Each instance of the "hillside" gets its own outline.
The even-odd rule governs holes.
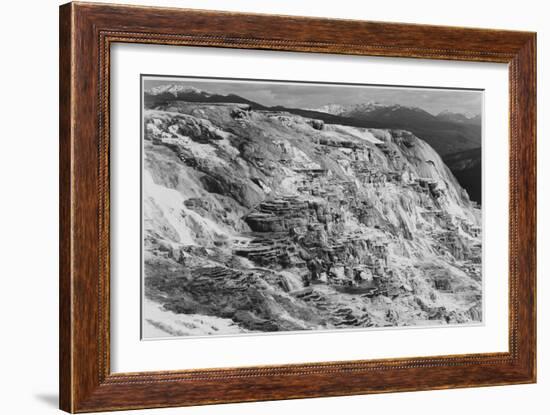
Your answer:
[[[443,111],[435,116],[419,108],[396,105],[386,105],[370,102],[352,105],[342,105],[332,104],[313,109],[291,108],[280,106],[268,107],[235,94],[221,95],[193,88],[174,85],[167,85],[144,92],[145,105],[150,108],[175,105],[179,102],[242,104],[253,110],[267,110],[277,112],[284,112],[322,121],[326,124],[332,124],[363,128],[396,129],[403,129],[411,132],[425,141],[444,159],[448,155],[481,148],[481,117]],[[479,178],[475,177],[476,170],[468,171],[456,170],[451,164],[450,168],[455,177],[460,177],[460,182],[472,199],[480,203],[481,184]]]
[[[167,99],[150,102],[144,113],[144,169],[143,187],[145,294],[148,306],[144,308],[145,336],[215,334],[295,330],[469,323],[482,321],[480,214],[434,149],[410,132],[398,129],[376,129],[332,124],[280,110],[252,108],[249,103],[207,102],[187,102]]]

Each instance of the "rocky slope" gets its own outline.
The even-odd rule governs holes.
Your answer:
[[[144,314],[145,337],[249,332],[468,323],[481,321],[481,269],[480,214],[434,149],[408,131],[392,129],[369,129],[332,124],[282,111],[255,109],[245,103],[164,101],[149,102],[144,112],[144,165],[143,188],[145,297]]]
[[[278,112],[287,112],[309,118],[321,120],[328,124],[342,125],[365,128],[398,128],[407,130],[424,140],[438,152],[442,157],[474,149],[481,152],[481,115],[463,114],[446,111],[433,115],[420,108],[400,105],[387,105],[375,102],[370,102],[346,105],[334,104],[325,105],[315,109],[289,108],[282,106],[268,107],[234,94],[224,95],[217,94],[184,85],[168,84],[146,90],[144,97],[145,105],[150,108],[160,106],[179,101],[203,103],[234,103],[245,104],[254,110],[268,110]],[[480,194],[480,179],[474,177],[470,180],[469,172],[454,169],[454,164],[449,166],[453,174],[467,191],[472,199],[481,202],[474,195]]]

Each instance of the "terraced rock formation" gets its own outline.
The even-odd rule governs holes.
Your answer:
[[[433,148],[410,132],[396,129],[370,129],[331,124],[282,111],[255,109],[243,102],[189,102],[177,100],[150,102],[144,111],[143,219],[144,223],[144,331],[145,337],[224,334],[346,328],[462,324],[482,321],[481,234],[481,214]]]

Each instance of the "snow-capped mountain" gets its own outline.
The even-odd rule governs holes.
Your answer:
[[[458,123],[481,124],[481,114],[461,113],[454,112],[447,110],[440,112],[437,116],[437,118],[443,121],[449,121]]]
[[[314,109],[316,111],[347,117],[352,117],[358,115],[364,115],[376,112],[379,113],[385,113],[401,111],[410,111],[414,113],[432,115],[425,111],[417,107],[405,106],[398,104],[388,105],[377,102],[370,101],[365,103],[349,104],[344,105],[338,104],[330,104]]]
[[[453,112],[448,110],[442,111],[435,116],[420,108],[412,106],[406,106],[397,104],[389,105],[376,102],[365,102],[367,103],[350,104],[346,105],[338,104],[329,104],[310,110],[346,117],[352,117],[373,115],[388,117],[390,113],[397,113],[401,116],[405,113],[410,113],[423,118],[433,121],[437,120],[461,123],[480,124],[482,115],[478,114]]]
[[[144,91],[144,96],[145,104],[149,106],[158,105],[169,102],[177,101],[192,102],[203,102],[234,103],[247,104],[257,108],[265,108],[264,106],[237,95],[233,94],[224,95],[213,93],[183,84],[173,83],[175,84],[167,84],[151,88]]]
[[[197,88],[188,86],[184,84],[165,84],[159,86],[153,87],[145,91],[146,94],[155,96],[167,93],[172,94],[176,99],[179,95],[190,94],[194,94],[207,96],[211,96],[212,94],[206,91],[203,91]]]
[[[348,105],[336,104],[328,104],[311,110],[330,114],[335,115],[344,116],[348,114],[356,112],[360,112],[367,113],[386,106],[382,104],[375,102],[369,102],[365,103],[353,104]]]

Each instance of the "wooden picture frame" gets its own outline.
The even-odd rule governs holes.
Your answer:
[[[70,3],[60,7],[60,408],[69,412],[83,412],[346,395],[528,383],[536,382],[536,33],[342,20],[97,4]],[[505,63],[509,65],[510,146],[509,333],[509,352],[394,359],[293,364],[276,366],[135,373],[110,373],[109,200],[109,94],[110,46],[115,43],[130,43],[199,46],[358,55]]]

